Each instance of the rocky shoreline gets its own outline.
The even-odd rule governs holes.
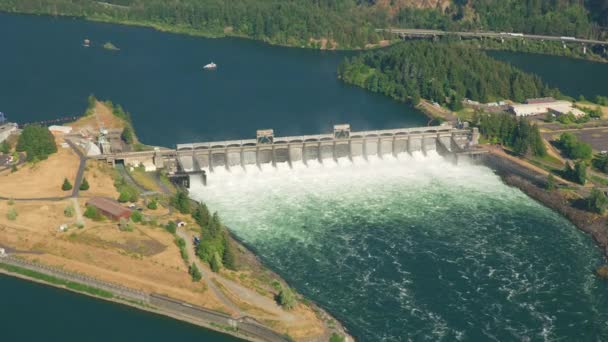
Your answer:
[[[592,236],[594,240],[601,248],[605,258],[608,258],[608,222],[605,217],[578,208],[574,205],[573,200],[556,190],[549,191],[544,188],[546,177],[500,156],[489,153],[487,156],[482,159],[482,163],[496,171],[497,173],[507,185],[518,188],[530,197],[560,214],[582,231]]]

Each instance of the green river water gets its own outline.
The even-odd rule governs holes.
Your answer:
[[[603,259],[593,241],[560,216],[504,184],[486,167],[463,164],[456,166],[442,161],[439,157],[416,155],[396,159],[347,162],[258,170],[211,173],[207,189],[195,183],[191,196],[207,201],[213,210],[218,210],[229,227],[269,265],[299,291],[331,312],[361,341],[455,340],[477,341],[608,340],[608,285],[594,278],[592,271]],[[31,122],[81,113],[89,93],[123,104],[132,114],[139,136],[146,143],[170,146],[178,142],[252,137],[257,128],[273,127],[280,134],[316,133],[328,130],[334,123],[350,122],[356,130],[424,125],[428,119],[412,108],[340,83],[334,72],[344,54],[275,47],[240,39],[212,40],[157,32],[148,29],[93,23],[77,20],[0,14],[0,110],[17,122]],[[126,341],[141,340],[149,341],[181,340],[228,341],[233,339],[172,320],[7,277],[0,277],[0,340]],[[500,57],[537,73],[569,95],[608,95],[602,81],[589,81],[575,87],[565,78],[551,78],[550,62],[560,66],[560,72],[573,77],[607,74],[607,65],[543,56],[498,53]],[[213,60],[220,66],[216,73],[204,73],[200,67]],[[109,40],[122,50],[113,53],[99,46]],[[80,45],[85,36],[94,42],[88,50]]]

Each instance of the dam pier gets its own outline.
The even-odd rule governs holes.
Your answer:
[[[219,169],[231,170],[236,169],[275,167],[279,164],[286,165],[291,168],[296,164],[302,165],[332,163],[345,160],[377,158],[382,159],[388,156],[396,157],[401,154],[427,153],[433,151],[454,160],[477,153],[473,148],[478,143],[479,135],[477,128],[455,127],[450,125],[365,131],[351,131],[350,124],[334,125],[333,133],[297,136],[276,137],[272,129],[257,130],[256,139],[235,140],[178,144],[175,149],[156,149],[152,151],[119,153],[98,156],[112,164],[119,163],[130,165],[154,165],[154,168],[165,168],[171,179],[189,188],[189,176],[201,174],[205,184],[208,176]]]

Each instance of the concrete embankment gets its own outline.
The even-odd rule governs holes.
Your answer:
[[[608,228],[606,219],[599,215],[577,208],[574,202],[558,190],[549,191],[544,188],[547,181],[547,176],[522,165],[500,155],[490,152],[482,157],[481,162],[496,171],[506,184],[517,187],[529,196],[537,201],[559,213],[571,222],[578,228],[584,232],[590,234],[602,249],[606,257],[608,257]]]
[[[237,319],[223,313],[210,310],[158,294],[150,294],[120,285],[102,281],[83,275],[9,256],[0,257],[0,263],[64,280],[112,293],[113,298],[98,297],[93,294],[70,289],[77,292],[123,304],[170,317],[251,341],[276,342],[284,342],[288,339],[249,317],[241,317]],[[13,272],[0,268],[0,272],[26,279],[58,287],[65,287],[17,272]]]

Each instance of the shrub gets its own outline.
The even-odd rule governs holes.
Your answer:
[[[197,282],[201,280],[202,279],[202,275],[200,271],[194,262],[193,262],[189,268],[189,273],[192,277],[193,282]]]
[[[11,172],[13,173],[18,171],[17,165],[15,164],[14,163],[11,167]]]
[[[67,217],[73,217],[75,213],[75,208],[71,205],[64,209],[64,215]]]
[[[79,190],[84,191],[89,190],[90,186],[86,178],[84,178],[79,188]]]
[[[121,218],[119,222],[119,230],[124,231],[130,232],[133,231],[133,228],[129,221],[123,218]]]
[[[68,191],[73,189],[73,187],[72,185],[67,178],[64,178],[64,181],[62,185],[62,190],[64,191]]]
[[[214,253],[210,263],[211,270],[216,273],[220,271],[222,267],[222,263],[221,258],[220,259],[218,252]]]
[[[288,310],[292,309],[295,307],[296,303],[296,299],[294,294],[289,287],[282,287],[280,293],[279,291],[278,300],[279,304],[284,308]]]
[[[172,220],[165,225],[165,229],[172,234],[174,234],[176,233],[177,225]]]
[[[0,144],[0,152],[4,154],[6,154],[10,153],[10,150],[11,148],[8,142],[6,141],[5,141]]]
[[[329,342],[343,342],[345,341],[345,337],[336,333],[332,333],[332,335],[330,337]]]
[[[147,205],[147,208],[151,210],[156,210],[158,206],[156,200],[154,200],[150,201]]]
[[[553,175],[551,174],[549,174],[547,178],[546,184],[545,186],[546,190],[550,190],[549,191],[557,189],[556,188],[555,179]]]
[[[142,222],[143,218],[143,215],[138,211],[136,210],[132,212],[130,217],[133,222],[138,223]]]
[[[7,219],[11,221],[15,221],[18,215],[16,210],[14,208],[10,208],[8,212],[6,216],[7,216]]]
[[[95,207],[91,206],[87,206],[85,211],[84,216],[95,221],[99,221],[103,220],[103,217]]]
[[[594,188],[591,192],[589,197],[586,200],[586,206],[589,211],[595,212],[599,214],[603,214],[608,207],[608,197],[600,189]]]

